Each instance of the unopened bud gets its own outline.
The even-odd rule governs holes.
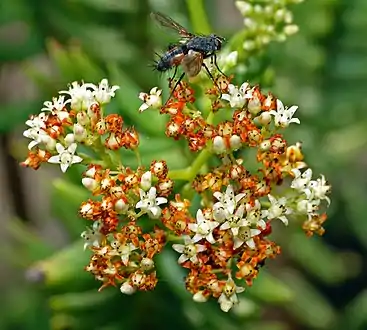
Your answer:
[[[83,186],[90,191],[94,191],[98,186],[98,182],[95,180],[91,178],[85,177],[87,178],[83,178],[82,181]]]
[[[135,294],[136,289],[137,288],[135,288],[130,284],[127,282],[125,282],[121,285],[120,290],[123,294],[132,295],[134,292]]]

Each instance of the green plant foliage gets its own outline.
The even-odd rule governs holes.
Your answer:
[[[184,271],[177,264],[177,256],[169,251],[162,254],[157,262],[161,281],[154,292],[125,296],[110,288],[97,292],[97,282],[82,269],[88,261],[88,254],[83,252],[83,243],[79,238],[86,224],[76,215],[81,201],[88,199],[88,192],[80,186],[80,173],[72,172],[66,178],[53,180],[51,202],[52,217],[58,221],[67,234],[68,240],[62,248],[53,247],[30,225],[15,218],[6,230],[16,243],[1,250],[1,263],[12,265],[22,275],[15,278],[4,291],[5,307],[0,310],[0,329],[45,330],[190,329],[197,330],[212,329],[290,330],[297,329],[337,329],[362,330],[367,328],[367,281],[361,270],[366,268],[365,254],[367,249],[366,186],[367,103],[365,90],[367,85],[367,45],[365,41],[367,1],[363,0],[340,0],[324,1],[308,0],[291,8],[300,31],[282,43],[272,43],[263,51],[247,53],[241,49],[241,62],[245,70],[238,73],[245,80],[270,86],[289,103],[299,105],[303,129],[288,137],[292,142],[305,141],[304,152],[317,173],[326,173],[333,186],[332,206],[323,239],[305,237],[298,227],[283,231],[277,238],[283,247],[283,258],[269,262],[242,299],[240,307],[229,314],[220,313],[215,303],[197,304],[184,288]],[[3,0],[0,5],[0,30],[11,29],[13,24],[22,23],[24,35],[18,43],[6,38],[0,44],[0,67],[16,63],[38,88],[39,95],[34,100],[23,100],[21,89],[15,102],[1,101],[0,134],[9,134],[24,126],[24,121],[69,82],[79,80],[98,82],[105,77],[122,88],[116,97],[117,108],[108,108],[107,112],[120,112],[128,125],[134,125],[141,133],[142,164],[149,164],[152,159],[165,159],[171,168],[181,168],[189,162],[180,145],[164,138],[165,118],[152,111],[140,116],[137,110],[140,106],[139,93],[159,84],[164,90],[167,77],[160,77],[147,66],[154,60],[154,50],[165,49],[168,38],[149,22],[149,11],[166,10],[170,15],[183,17],[197,32],[208,33],[221,13],[216,12],[212,1],[197,1],[97,0],[25,0],[9,1]],[[50,73],[43,73],[32,60],[36,55],[43,55],[53,68]],[[243,30],[226,32],[235,34],[229,44],[235,48],[242,44],[247,32]],[[136,156],[127,149],[118,154],[128,166],[136,165]],[[221,0],[228,6],[232,5],[230,1]],[[215,15],[207,16],[211,10]]]

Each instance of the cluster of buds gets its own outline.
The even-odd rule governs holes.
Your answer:
[[[304,161],[300,143],[289,145],[280,132],[293,123],[300,123],[299,119],[293,117],[298,106],[286,107],[272,94],[264,95],[259,87],[244,83],[240,86],[232,85],[229,77],[219,76],[205,95],[211,107],[200,112],[195,106],[195,92],[188,83],[182,81],[172,93],[172,97],[162,106],[161,90],[156,87],[148,93],[140,93],[139,98],[144,102],[138,111],[155,110],[169,116],[165,133],[168,138],[185,140],[189,149],[196,157],[191,165],[184,169],[170,169],[164,160],[152,160],[148,167],[140,164],[134,169],[125,166],[110,153],[121,147],[138,151],[139,139],[135,130],[122,128],[123,118],[116,115],[104,116],[103,106],[110,101],[118,87],[109,87],[106,79],[98,85],[73,83],[66,95],[70,95],[66,101],[63,96],[45,104],[44,112],[26,122],[29,128],[24,135],[31,139],[29,157],[23,164],[37,169],[41,162],[60,163],[63,172],[73,163],[83,162],[86,166],[81,182],[95,197],[82,203],[78,214],[91,224],[81,235],[84,241],[84,248],[92,252],[89,264],[84,268],[102,283],[100,289],[110,286],[119,286],[122,293],[127,294],[154,289],[158,281],[154,258],[165,248],[172,248],[179,253],[178,263],[188,271],[185,283],[195,302],[205,302],[211,297],[217,299],[221,309],[226,312],[238,303],[238,294],[250,286],[267,259],[276,257],[280,252],[280,247],[268,237],[272,231],[272,222],[279,220],[286,225],[291,221],[300,222],[308,235],[323,233],[322,225],[326,218],[323,208],[328,206],[330,187],[323,176],[313,181],[311,170]],[[256,149],[257,171],[250,171],[242,157],[247,149]],[[78,144],[93,149],[101,158],[96,160],[76,152]],[[192,212],[192,204],[188,197],[195,193],[201,197],[200,207]],[[187,181],[192,189],[174,190],[175,181]]]
[[[235,2],[236,6],[244,18],[244,24],[246,29],[243,36],[244,37],[243,48],[247,51],[261,49],[271,41],[284,41],[288,36],[298,32],[298,26],[293,23],[293,16],[291,11],[287,7],[288,5],[295,4],[302,2],[304,0],[289,0],[281,1],[273,0],[267,1],[245,0],[240,0]]]

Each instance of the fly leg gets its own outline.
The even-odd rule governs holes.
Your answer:
[[[220,69],[217,63],[217,57],[215,53],[214,52],[211,56],[211,61],[212,65],[214,62],[214,64],[217,69],[223,76],[227,77]]]
[[[170,100],[174,93],[177,87],[181,82],[184,76],[185,76],[185,72],[183,73],[182,73],[180,77],[174,86],[174,88],[173,88],[167,101],[166,100],[166,105],[169,100]],[[177,66],[175,69],[175,75],[177,71]],[[171,80],[172,82],[173,77]]]
[[[220,88],[216,82],[213,76],[204,62],[203,62],[202,66],[204,67],[208,75],[213,82],[217,88],[220,94],[220,98],[222,94],[221,91],[221,89]]]

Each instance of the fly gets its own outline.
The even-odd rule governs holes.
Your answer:
[[[150,16],[162,26],[178,33],[182,38],[177,44],[169,46],[167,51],[162,55],[156,63],[156,69],[161,72],[166,71],[172,68],[176,68],[172,80],[175,76],[179,65],[183,68],[183,72],[173,89],[172,94],[177,86],[181,81],[185,74],[189,77],[194,77],[200,73],[202,67],[204,67],[211,80],[215,83],[214,79],[208,68],[204,62],[204,59],[211,58],[219,72],[224,75],[217,64],[216,52],[220,50],[225,39],[214,34],[206,35],[196,35],[189,32],[181,25],[168,16],[158,12],[153,12]]]

